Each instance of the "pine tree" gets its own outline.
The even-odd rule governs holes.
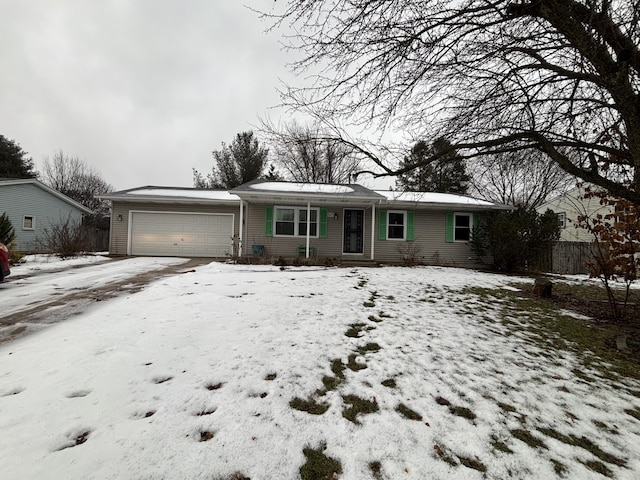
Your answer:
[[[205,177],[194,169],[194,186],[200,188],[219,189],[217,188],[230,189],[245,183],[262,177],[265,168],[267,164],[268,149],[260,146],[257,139],[252,131],[238,133],[231,144],[227,146],[223,141],[221,150],[212,151],[215,163],[210,174]]]
[[[0,178],[36,178],[37,174],[34,170],[33,159],[26,157],[27,153],[23,151],[19,144],[12,140],[8,139],[0,134]]]
[[[0,243],[7,245],[11,244],[15,237],[15,232],[11,222],[5,211],[0,217]]]
[[[402,162],[401,167],[406,167],[414,165],[420,165],[412,170],[399,176],[396,185],[400,190],[409,191],[422,191],[459,194],[463,195],[467,193],[470,177],[467,173],[465,162],[455,150],[445,153],[436,161],[422,165],[419,164],[434,154],[451,149],[451,143],[443,138],[438,138],[431,146],[423,141],[417,142],[412,149],[410,155]]]

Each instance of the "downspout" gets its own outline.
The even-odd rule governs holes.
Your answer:
[[[240,217],[239,222],[240,222],[238,230],[239,232],[238,257],[242,257],[243,244],[244,212],[244,202],[241,198],[240,207]]]
[[[309,257],[310,239],[310,203],[308,200],[307,207],[307,213],[306,240],[306,259],[310,258]]]

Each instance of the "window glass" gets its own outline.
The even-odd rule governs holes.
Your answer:
[[[404,239],[404,234],[405,212],[388,212],[388,232],[387,239]]]
[[[23,229],[27,229],[31,230],[34,229],[34,217],[32,216],[24,216],[23,221]]]
[[[276,211],[276,221],[275,230],[277,235],[295,235],[295,209],[285,209],[277,208]]]
[[[454,233],[454,239],[457,241],[466,241],[470,240],[471,232],[471,216],[468,214],[455,214]]]
[[[566,228],[566,213],[558,213],[557,215],[559,228],[563,229]]]
[[[318,236],[318,228],[319,210],[316,208],[310,210],[310,221],[307,223],[307,209],[304,207],[290,208],[283,208],[275,207],[275,234],[289,236],[307,236],[307,226],[309,223],[309,235],[314,237]]]

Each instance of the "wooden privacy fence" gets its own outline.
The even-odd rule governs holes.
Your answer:
[[[584,274],[589,272],[586,266],[586,262],[590,261],[594,258],[595,248],[593,243],[581,242],[558,242],[553,248],[551,254],[551,272],[561,274]]]

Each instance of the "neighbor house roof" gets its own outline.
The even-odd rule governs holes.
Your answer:
[[[152,203],[178,203],[201,204],[227,204],[236,205],[240,203],[240,198],[226,190],[216,190],[192,188],[149,186],[146,186],[100,195],[99,198],[107,200],[111,200]]]
[[[25,179],[0,179],[0,187],[14,185],[33,185],[45,191],[87,214],[93,214],[94,211],[69,197],[56,190],[33,178],[29,178]]]
[[[311,201],[317,203],[325,203],[334,202],[347,203],[356,201],[374,202],[384,200],[382,196],[371,190],[358,184],[333,184],[289,182],[281,182],[262,180],[257,180],[238,186],[231,191],[237,194],[240,198],[249,200],[288,201]]]
[[[513,207],[470,197],[456,194],[429,192],[410,192],[386,191],[378,190],[377,193],[385,197],[387,203],[391,205],[418,208],[422,207],[427,208],[441,208],[445,209],[458,208],[469,210],[485,210],[489,209],[506,210],[512,209]]]

